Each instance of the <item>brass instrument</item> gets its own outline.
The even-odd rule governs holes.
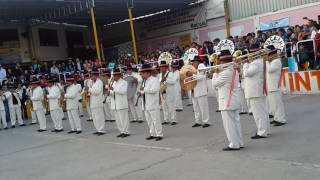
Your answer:
[[[186,65],[183,66],[180,71],[180,79],[183,83],[181,84],[181,88],[186,91],[190,91],[190,90],[194,89],[197,84],[197,81],[190,82],[186,82],[189,80],[186,81],[186,79],[191,78],[187,76],[187,73],[190,72],[194,75],[195,74],[197,74],[197,70],[194,66],[186,64]]]
[[[140,93],[139,93],[137,98],[136,101],[135,106],[138,106],[139,100],[141,98],[142,94]],[[145,81],[144,78],[141,84],[142,87],[146,86],[145,85]]]

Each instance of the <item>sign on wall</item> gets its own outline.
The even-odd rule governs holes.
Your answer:
[[[274,28],[287,27],[289,26],[289,18],[282,18],[284,19],[280,19],[266,22],[260,22],[260,30],[264,31],[269,30]]]

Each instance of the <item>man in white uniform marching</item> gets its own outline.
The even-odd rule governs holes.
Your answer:
[[[32,102],[34,114],[39,123],[39,127],[38,132],[41,132],[46,131],[46,123],[45,110],[43,106],[44,93],[43,90],[40,85],[40,81],[39,81],[35,79],[31,82],[32,88],[32,95],[30,98]]]
[[[142,83],[139,93],[143,99],[142,108],[144,111],[146,120],[148,124],[150,131],[149,129],[150,136],[146,138],[146,140],[150,140],[154,139],[157,141],[159,141],[163,139],[162,125],[161,123],[159,98],[160,86],[159,79],[155,77],[152,76],[152,73],[153,69],[150,64],[143,64],[142,69],[141,67],[140,72],[144,81]]]
[[[282,126],[286,124],[285,114],[283,101],[282,100],[282,96],[279,83],[281,74],[282,66],[281,60],[279,56],[277,55],[277,51],[273,45],[271,45],[267,47],[268,49],[273,50],[269,55],[270,56],[274,56],[277,58],[275,59],[269,63],[268,68],[267,84],[268,86],[268,98],[270,111],[273,116],[274,114],[274,121],[270,122],[275,126]]]
[[[22,119],[21,104],[21,102],[19,96],[15,91],[15,87],[13,86],[8,86],[8,88],[9,90],[4,93],[4,95],[8,101],[9,112],[10,114],[11,124],[11,128],[14,128],[16,124],[17,119],[20,126],[25,126],[25,125]]]
[[[164,122],[161,124],[163,125],[169,124],[173,125],[177,125],[176,116],[176,107],[175,109],[176,103],[176,95],[177,95],[175,86],[176,80],[173,73],[168,70],[169,66],[166,62],[167,61],[161,61],[159,66],[160,68],[160,84],[161,84],[166,87],[163,91],[160,95],[162,108],[164,116]]]
[[[248,101],[250,107],[257,127],[257,134],[251,137],[253,139],[257,139],[266,138],[270,132],[269,133],[270,128],[269,119],[266,100],[267,91],[266,82],[266,69],[263,58],[259,58],[249,63],[245,63],[243,66],[243,72],[245,84],[245,96]]]
[[[92,115],[93,123],[96,130],[97,131],[93,134],[100,136],[105,134],[104,130],[105,126],[105,119],[103,105],[104,98],[103,91],[103,82],[98,78],[99,76],[99,71],[93,71],[92,74],[91,78],[93,85],[92,83],[92,87],[86,87],[90,96],[90,108]]]
[[[57,84],[59,81],[57,77],[52,77],[50,81],[49,79],[48,86],[48,95],[46,95],[46,97],[49,101],[49,108],[51,117],[54,124],[54,130],[51,131],[56,133],[61,132],[63,131],[62,120],[63,116],[63,112],[59,104],[59,100],[61,96],[61,92],[59,86],[58,88]]]
[[[130,136],[129,127],[130,124],[128,114],[128,104],[127,93],[128,83],[122,78],[122,74],[120,70],[121,69],[115,69],[112,74],[115,82],[114,81],[113,85],[110,87],[109,92],[111,100],[111,108],[115,113],[115,117],[117,126],[120,133],[117,137],[120,137],[124,138]]]
[[[239,79],[239,75],[236,68],[233,64],[229,64],[231,65],[221,70],[217,70],[213,76],[212,80],[212,84],[213,88],[218,90],[218,97],[219,109],[221,113],[223,124],[229,143],[229,145],[225,148],[222,149],[225,151],[240,150],[240,148],[244,146],[243,142],[241,128],[239,111],[240,109],[240,99],[239,94],[240,88],[238,87]],[[232,62],[232,58],[231,54],[229,50],[222,50],[219,59],[220,64],[223,64]]]
[[[72,77],[69,77],[66,79],[68,84],[66,91],[65,95],[64,93],[64,98],[66,101],[66,105],[67,113],[71,129],[68,133],[69,134],[75,133],[78,134],[82,133],[82,129],[81,122],[79,115],[78,104],[78,89],[76,80]]]
[[[3,102],[5,99],[5,97],[3,93],[4,87],[5,86],[0,87],[2,88],[0,94],[0,119],[1,117],[0,122],[1,125],[2,123],[2,127],[0,125],[0,129],[3,129],[1,128],[6,129],[4,130],[8,129],[6,120],[6,116],[5,107]]]
[[[197,78],[197,84],[195,88],[191,91],[192,95],[192,99],[194,112],[195,116],[195,124],[191,127],[198,127],[202,126],[204,128],[210,127],[209,114],[208,98],[207,95],[208,94],[207,79],[206,75],[204,72],[200,72],[205,66],[199,56],[195,56],[194,61],[193,59],[192,64],[198,71],[199,72],[195,75],[194,76],[191,72],[187,72],[187,76],[191,77],[192,75],[196,80]]]
[[[105,120],[107,122],[111,122],[115,119],[114,114],[114,113],[111,109],[110,104],[111,106],[111,99],[107,93],[107,89],[109,86],[111,74],[110,73],[108,69],[101,74],[100,75],[101,80],[104,82],[104,92],[103,90],[104,95],[103,108],[104,108]]]
[[[175,99],[176,104],[175,107],[177,112],[182,111],[183,111],[182,97],[181,92],[180,78],[179,63],[178,61],[173,61],[171,65],[173,74],[175,81],[175,88],[176,96],[175,94],[176,100]]]

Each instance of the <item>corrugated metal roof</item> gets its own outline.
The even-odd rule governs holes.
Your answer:
[[[232,21],[233,20],[239,19],[251,16],[275,11],[293,7],[302,5],[310,3],[319,2],[319,0],[229,0],[230,16]]]

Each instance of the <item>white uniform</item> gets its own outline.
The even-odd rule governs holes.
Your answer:
[[[244,64],[243,68],[243,72],[245,79],[245,96],[249,101],[250,106],[257,126],[257,135],[265,137],[270,133],[270,126],[267,107],[266,100],[266,95],[264,92],[263,83],[264,85],[264,73],[263,58],[262,60],[261,58],[254,61],[249,64],[248,63]]]
[[[239,79],[238,73],[235,74],[235,78],[233,83],[233,90],[232,87],[232,78],[234,71],[237,72],[232,65],[218,74],[213,75],[212,83],[213,89],[218,89],[218,97],[217,97],[219,105],[219,109],[221,112],[224,127],[229,143],[229,148],[238,148],[243,147],[243,140],[242,136],[239,112],[240,106],[240,98],[239,96],[240,88],[238,87]],[[231,88],[232,92],[230,93]]]
[[[166,86],[166,92],[160,96],[161,98],[161,103],[164,116],[164,122],[176,122],[176,95],[177,95],[175,86],[176,80],[173,73],[168,71],[164,74],[163,76],[161,72],[161,78],[160,82],[162,81],[162,77],[167,79],[166,80],[165,82],[164,82]]]
[[[90,106],[90,102],[92,101],[89,101],[89,103],[87,103],[86,109],[90,120],[92,120],[92,114]],[[93,83],[91,79],[86,80],[88,81],[87,85],[89,88],[92,87]]]
[[[149,131],[151,136],[156,137],[161,137],[163,136],[161,120],[160,113],[159,96],[160,86],[159,79],[155,77],[151,76],[145,81],[144,85],[142,84],[143,88],[144,86],[144,91],[140,91],[142,99],[143,99],[142,108],[144,112],[146,120],[148,124],[150,131]]]
[[[10,113],[11,125],[13,126],[17,125],[16,124],[17,119],[19,124],[20,125],[24,124],[22,118],[21,106],[21,102],[18,94],[14,92],[12,92],[8,91],[4,93],[4,95],[8,101],[9,113]],[[16,101],[13,100],[14,97]]]
[[[282,99],[282,97],[279,85],[280,78],[281,74],[282,64],[280,59],[276,59],[271,62],[268,66],[268,75],[267,77],[268,93],[269,109],[272,115],[274,115],[274,120],[277,122],[286,123],[284,107]]]
[[[85,115],[83,113],[82,101],[81,103],[82,99],[82,89],[81,84],[77,84],[78,92],[78,96],[77,94],[78,98],[78,107],[80,116],[81,116]]]
[[[32,109],[31,112],[31,116],[32,120],[31,118],[31,123],[33,124],[37,123],[37,119],[35,111]],[[31,99],[32,93],[33,92],[31,88],[27,88],[27,94]]]
[[[7,128],[6,115],[5,109],[4,105],[3,100],[5,100],[5,96],[1,95],[3,96],[0,96],[0,116],[1,120],[0,118],[0,123],[2,123],[2,128]]]
[[[60,94],[61,96],[61,93],[66,93],[64,91],[64,87],[59,83],[55,84],[57,85],[60,91]],[[65,117],[65,116],[64,112],[62,108],[63,107],[59,108],[60,114],[62,115],[62,119],[66,118]],[[59,102],[62,97],[60,96],[60,97]]]
[[[104,131],[105,125],[105,121],[103,105],[104,98],[103,91],[104,85],[103,87],[103,83],[98,77],[97,79],[93,84],[91,88],[90,87],[88,91],[90,94],[90,108],[92,115],[93,123],[97,131],[98,132],[103,133]]]
[[[209,117],[208,96],[207,98],[208,91],[206,75],[199,72],[198,73],[197,75],[194,75],[194,78],[200,79],[197,82],[197,84],[193,90],[191,91],[192,95],[192,99],[194,112],[195,116],[195,123],[197,124],[201,124],[202,122],[206,124],[210,124]],[[205,66],[203,63],[199,64],[198,69],[204,68]]]
[[[45,110],[43,106],[43,104],[44,94],[42,88],[39,86],[32,91],[32,95],[30,99],[31,99],[33,107],[34,114],[36,119],[38,120],[40,128],[40,130],[46,130],[46,123]]]
[[[113,90],[110,90],[111,104],[111,108],[115,113],[115,117],[117,125],[118,128],[121,134],[130,134],[129,129],[129,125],[130,125],[129,121],[128,112],[128,107],[127,92],[128,84],[125,80],[121,79],[119,79],[119,80],[113,83]]]
[[[78,106],[78,89],[77,85],[73,84],[69,86],[68,86],[64,97],[66,101],[66,107],[69,121],[71,128],[72,131],[82,131],[81,122],[79,115]]]
[[[129,109],[132,114],[134,121],[143,121],[143,115],[141,107],[141,101],[140,98],[138,104],[140,104],[140,106],[135,106],[136,102],[137,102],[137,97],[138,99],[137,93],[141,86],[142,79],[140,75],[137,73],[132,73],[132,74],[128,76],[132,76],[137,79],[138,83],[137,88],[134,93],[134,96],[131,98],[128,97],[128,101]]]
[[[176,97],[175,95],[176,99],[176,106],[175,104],[176,110],[183,110],[182,97],[181,92],[180,77],[180,72],[181,71],[177,70],[173,72],[175,81],[175,87]]]
[[[63,114],[61,114],[61,108],[59,104],[59,100],[61,96],[61,92],[59,87],[57,85],[53,85],[53,86],[48,88],[48,93],[47,97],[49,101],[49,108],[51,117],[55,127],[55,130],[61,130],[63,129],[62,122]]]

